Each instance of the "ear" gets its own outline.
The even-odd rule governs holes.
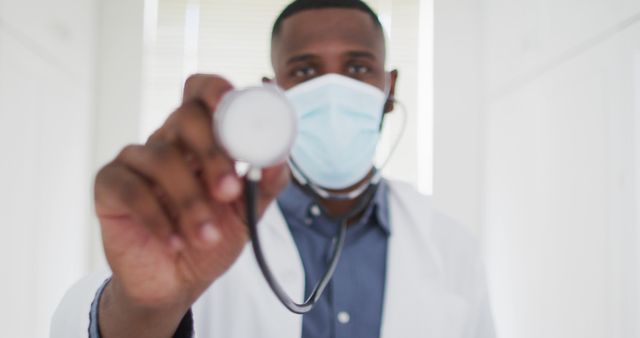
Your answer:
[[[388,113],[394,110],[395,94],[395,90],[398,76],[398,72],[397,69],[395,69],[389,72],[390,81],[389,84],[389,95],[384,108],[384,113]]]
[[[262,83],[268,83],[270,84],[274,82],[273,79],[269,78],[265,76],[263,76],[262,79]]]

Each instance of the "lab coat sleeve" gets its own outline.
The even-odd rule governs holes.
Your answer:
[[[102,293],[110,278],[103,280],[101,285],[91,290],[100,276],[90,276],[80,281],[69,290],[58,307],[53,317],[51,329],[51,338],[74,337],[100,338],[98,322],[98,306]],[[192,311],[190,310],[182,320],[173,338],[190,338],[194,336]],[[93,297],[89,300],[90,293],[93,292]]]
[[[106,279],[110,276],[110,272],[99,272],[91,275],[81,280],[69,289],[58,306],[53,316],[51,324],[50,333],[50,338],[85,338],[89,337],[89,326],[90,322],[91,306],[97,292]]]
[[[100,301],[105,288],[109,283],[110,279],[107,279],[101,286],[98,290],[91,305],[90,315],[89,334],[89,338],[100,338],[100,334],[98,322],[98,313]]]

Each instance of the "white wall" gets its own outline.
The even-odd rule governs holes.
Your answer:
[[[434,7],[434,148],[434,187],[433,192],[434,200],[440,209],[464,224],[480,233],[482,226],[482,193],[483,116],[481,100],[481,55],[480,6],[479,0],[434,0]]]
[[[92,209],[92,183],[96,170],[114,155],[124,145],[138,140],[139,122],[141,107],[144,2],[125,0],[94,1],[78,0],[49,1],[37,0],[0,0],[0,151],[3,157],[0,161],[0,203],[2,235],[0,239],[0,325],[3,337],[46,337],[52,313],[63,294],[73,283],[90,271],[105,267],[99,237],[99,230]]]
[[[96,39],[96,82],[94,120],[92,137],[93,145],[91,156],[91,172],[93,176],[104,164],[113,159],[124,146],[131,143],[139,143],[139,131],[141,122],[143,81],[144,72],[143,59],[145,44],[144,36],[145,0],[99,0]],[[99,226],[95,214],[91,212],[89,221],[90,237],[90,270],[107,268],[100,239]]]
[[[485,48],[487,99],[486,189],[488,237],[497,313],[502,319],[501,329],[505,336],[532,337],[640,337],[638,319],[637,236],[636,193],[637,170],[634,139],[640,132],[635,125],[637,114],[634,105],[634,56],[640,49],[640,1],[574,1],[505,2],[490,0],[486,2],[486,43]],[[627,21],[635,15],[635,22]]]
[[[0,207],[2,235],[0,235],[0,325],[3,337],[47,337],[49,317],[66,288],[85,272],[88,264],[86,236],[88,230],[86,222],[90,209],[90,188],[91,112],[93,107],[94,5],[92,1],[72,0],[51,1],[37,0],[10,1],[0,0],[0,155]]]
[[[436,119],[435,197],[460,219],[482,224],[499,333],[501,337],[590,338],[628,338],[640,336],[639,317],[639,200],[640,127],[638,55],[640,48],[640,0],[540,0],[536,1],[472,0],[436,0]],[[460,160],[451,159],[448,151],[459,150]],[[455,182],[456,175],[464,178],[462,182]]]

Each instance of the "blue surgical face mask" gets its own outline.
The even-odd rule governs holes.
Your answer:
[[[286,91],[286,95],[298,114],[298,135],[291,153],[291,159],[305,177],[318,186],[329,189],[342,189],[356,184],[368,174],[372,167],[376,148],[380,133],[380,126],[387,95],[379,88],[351,78],[335,74],[329,74],[305,82]]]

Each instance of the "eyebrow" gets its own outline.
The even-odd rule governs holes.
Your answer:
[[[317,56],[312,54],[300,54],[302,55],[297,55],[290,58],[286,61],[286,64],[290,64],[292,63],[308,61],[317,58]]]
[[[349,57],[356,58],[365,58],[373,60],[377,59],[376,58],[376,56],[372,53],[368,51],[352,51],[347,53],[346,53]]]
[[[366,51],[350,51],[344,54],[351,58],[364,58],[372,60],[376,60],[376,56],[372,52]],[[299,62],[303,62],[319,58],[314,54],[300,54],[302,55],[297,55],[290,58],[285,63],[288,64]]]

